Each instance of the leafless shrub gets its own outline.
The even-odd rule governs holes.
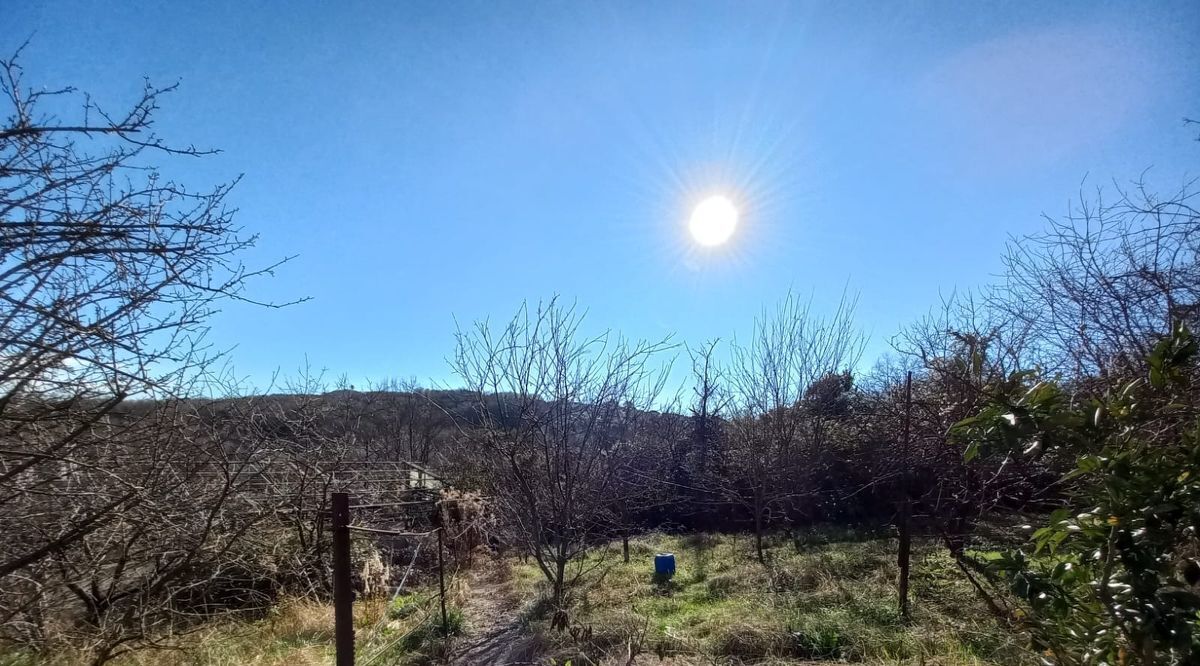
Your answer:
[[[217,355],[205,343],[206,322],[220,301],[245,298],[246,281],[273,269],[247,270],[237,258],[255,239],[241,234],[225,201],[233,183],[198,192],[174,182],[149,163],[153,157],[196,158],[209,151],[169,145],[153,134],[153,118],[163,97],[174,89],[145,85],[138,101],[123,114],[110,114],[85,96],[77,119],[62,121],[40,110],[74,95],[73,89],[37,89],[24,86],[16,57],[0,62],[0,95],[8,107],[0,132],[0,454],[0,620],[4,638],[39,643],[58,633],[93,647],[96,663],[109,659],[183,616],[226,603],[255,604],[255,589],[216,589],[212,583],[237,565],[233,547],[262,516],[261,507],[246,504],[238,493],[259,451],[252,445],[236,456],[209,429],[186,398],[198,392]],[[186,612],[176,602],[189,599]]]

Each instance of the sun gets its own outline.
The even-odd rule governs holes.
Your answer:
[[[700,202],[693,211],[689,223],[689,229],[696,242],[704,246],[713,247],[723,244],[731,237],[737,227],[739,215],[737,210],[733,203],[725,196],[715,195],[707,198]]]

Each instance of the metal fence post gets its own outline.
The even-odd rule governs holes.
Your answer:
[[[351,579],[350,542],[350,511],[349,494],[342,492],[332,493],[333,582],[335,627],[336,666],[354,666],[354,636],[352,606],[354,596]]]
[[[444,572],[443,549],[443,527],[438,527],[437,531],[438,551],[438,562],[440,597],[440,604],[442,628],[443,636],[449,636],[449,626],[446,605],[446,593]]]
[[[908,619],[910,614],[909,601],[909,588],[911,545],[911,499],[909,491],[911,460],[910,453],[912,398],[912,371],[907,374],[905,385],[905,409],[903,423],[903,442],[901,488],[901,501],[898,556],[899,578],[898,582],[899,612],[904,619]]]

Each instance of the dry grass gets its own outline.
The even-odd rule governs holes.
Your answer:
[[[266,617],[252,621],[215,622],[190,633],[166,639],[167,648],[138,651],[118,658],[111,663],[115,666],[324,666],[331,663],[333,655],[333,610],[331,605],[308,600],[288,600],[275,607]],[[81,652],[65,650],[50,654],[33,655],[28,653],[0,655],[0,666],[80,666],[89,663],[88,656]],[[355,603],[356,632],[364,634],[375,625],[385,610],[386,601],[376,599]]]

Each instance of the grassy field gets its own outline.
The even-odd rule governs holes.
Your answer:
[[[571,629],[567,632],[549,632],[545,580],[534,564],[511,558],[501,563],[485,562],[480,566],[504,581],[500,588],[472,589],[471,574],[453,580],[449,595],[453,628],[468,634],[459,641],[470,641],[489,615],[510,614],[539,648],[547,666],[627,663],[630,651],[641,652],[637,662],[678,666],[844,662],[1019,666],[1036,662],[1021,638],[1006,632],[993,621],[943,550],[931,543],[914,543],[911,620],[903,621],[895,607],[895,541],[827,531],[804,538],[799,546],[781,537],[771,543],[768,566],[757,563],[750,537],[697,534],[682,536],[651,534],[631,539],[631,562],[623,563],[620,542],[593,551],[580,565],[585,573],[572,599]],[[314,666],[332,663],[332,606],[308,601],[290,601],[258,620],[211,624],[173,642],[179,649],[141,651],[112,662],[118,666]],[[440,663],[449,644],[438,635],[433,590],[425,586],[394,600],[359,600],[355,605],[359,664],[406,666]],[[0,666],[71,666],[88,663],[83,655],[63,652],[51,657],[0,653]],[[675,552],[678,572],[668,583],[654,582],[652,559],[656,552]],[[479,606],[500,589],[514,610],[497,613]]]
[[[585,584],[574,597],[573,631],[566,636],[544,633],[557,649],[559,663],[573,656],[575,664],[618,660],[628,653],[631,639],[642,644],[645,651],[677,664],[797,663],[830,660],[894,663],[1019,665],[1034,662],[1021,639],[998,628],[944,552],[930,543],[914,544],[912,584],[912,619],[906,622],[897,614],[895,540],[880,539],[810,538],[798,548],[790,541],[771,544],[769,567],[756,562],[750,538],[708,535],[671,536],[654,534],[631,541],[631,562],[623,563],[619,543],[594,552],[585,563]],[[531,563],[514,567],[522,595],[534,600],[545,591],[541,575]],[[652,581],[652,559],[655,552],[675,552],[678,572],[668,584]],[[544,631],[545,619],[535,601],[526,607],[532,629]]]

